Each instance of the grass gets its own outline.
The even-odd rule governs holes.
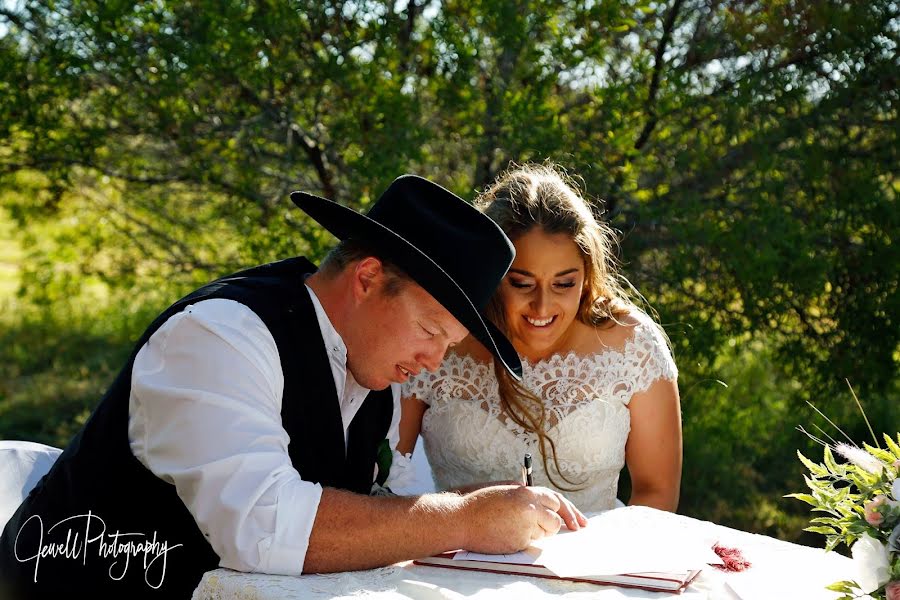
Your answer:
[[[134,331],[148,320],[147,310],[127,310],[104,301],[88,286],[82,286],[83,297],[74,297],[50,306],[35,306],[18,296],[22,266],[27,254],[15,238],[14,224],[5,211],[0,207],[0,439],[30,440],[61,447],[74,435],[96,405],[124,362],[133,343]]]
[[[6,211],[0,208],[0,306],[5,306],[14,299],[19,283],[19,266],[25,253],[14,236],[14,226]]]

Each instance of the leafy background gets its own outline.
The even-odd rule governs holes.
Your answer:
[[[684,419],[685,465],[680,512],[780,538],[821,545],[817,536],[800,533],[809,516],[805,506],[782,495],[804,489],[796,448],[815,456],[819,452],[795,426],[831,428],[807,406],[812,401],[859,443],[868,435],[846,383],[850,382],[876,427],[893,433],[900,422],[900,336],[898,282],[900,215],[897,206],[898,3],[893,1],[539,0],[415,1],[55,1],[3,0],[0,14],[0,437],[63,445],[84,421],[151,317],[181,294],[217,276],[260,262],[302,254],[318,259],[333,241],[288,202],[288,191],[304,188],[362,210],[401,172],[422,173],[469,199],[511,162],[555,160],[580,178],[587,195],[621,236],[622,270],[661,315],[679,366]]]

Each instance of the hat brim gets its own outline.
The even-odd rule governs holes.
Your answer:
[[[390,229],[361,213],[332,201],[306,192],[291,192],[290,198],[295,204],[337,238],[343,240],[351,238],[370,243],[405,272],[441,304],[517,379],[521,379],[522,371],[521,362],[513,346],[502,332],[482,314],[452,277],[426,254],[413,244]]]

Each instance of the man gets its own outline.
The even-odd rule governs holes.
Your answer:
[[[448,347],[471,333],[515,375],[522,369],[513,347],[481,313],[513,259],[513,246],[494,223],[447,190],[416,176],[403,176],[393,183],[366,216],[311,194],[294,192],[292,200],[342,241],[318,269],[302,257],[264,265],[220,279],[183,298],[159,316],[140,339],[131,358],[89,420],[8,523],[0,540],[0,575],[12,594],[31,598],[83,590],[117,593],[121,597],[188,597],[204,572],[218,566],[277,574],[363,569],[459,548],[498,553],[519,550],[533,539],[555,533],[563,520],[574,529],[584,517],[559,496],[543,488],[495,485],[464,495],[447,493],[412,497],[371,497],[377,454],[387,439],[395,443],[399,413],[397,384],[424,368],[436,369]]]

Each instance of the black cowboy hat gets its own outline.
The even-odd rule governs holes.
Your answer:
[[[518,355],[509,340],[484,315],[484,309],[512,262],[515,254],[513,245],[499,227],[488,217],[445,188],[415,175],[404,175],[395,179],[365,215],[329,200],[305,192],[295,191],[290,196],[294,203],[339,239],[355,239],[369,244],[405,272],[440,303],[516,377],[521,378],[522,367]]]

